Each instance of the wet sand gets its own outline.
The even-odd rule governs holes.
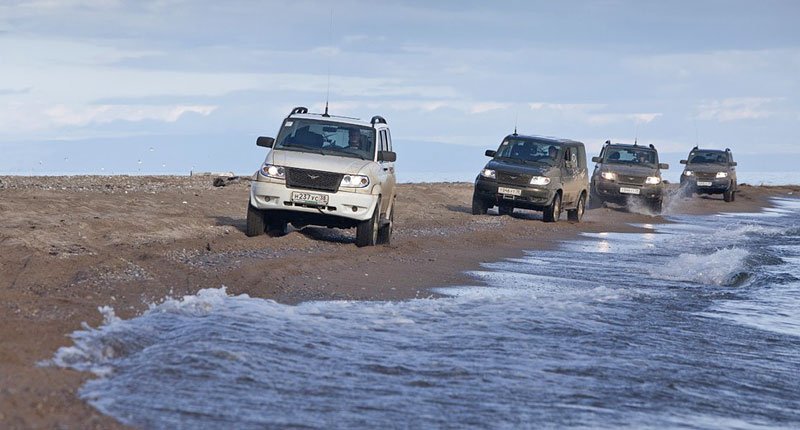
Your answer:
[[[518,211],[512,216],[471,216],[471,183],[407,184],[400,186],[395,232],[391,246],[356,249],[353,230],[303,229],[278,238],[247,238],[243,233],[249,181],[214,188],[211,177],[0,177],[0,405],[0,428],[123,428],[77,398],[77,388],[92,375],[50,367],[39,367],[35,363],[49,359],[58,348],[72,343],[67,336],[85,322],[94,327],[102,321],[98,306],[112,305],[119,317],[128,318],[141,313],[151,303],[225,285],[230,294],[245,294],[290,303],[311,300],[396,300],[431,296],[430,287],[478,283],[462,273],[483,263],[520,255],[524,249],[545,249],[584,232],[637,231],[633,224],[665,222],[665,218],[608,208],[589,210],[582,222],[543,223],[539,212]],[[769,205],[769,197],[798,195],[800,187],[742,187],[734,203],[725,203],[720,196],[674,199],[666,204],[666,214],[710,214],[718,212],[756,212]]]

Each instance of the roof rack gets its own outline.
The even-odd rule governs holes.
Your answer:
[[[696,145],[693,149],[693,150],[697,150],[698,149],[698,145]]]
[[[387,124],[387,121],[381,116],[376,115],[371,118],[371,125],[373,125],[373,127],[376,123]]]
[[[656,149],[654,145],[651,143],[650,145],[649,143],[649,148],[653,149],[654,150]]]
[[[297,114],[304,114],[308,113],[308,109],[305,107],[296,107],[294,108],[293,108],[290,114],[290,115]]]
[[[727,152],[731,152],[730,148],[726,148],[725,151]]]
[[[610,145],[611,143],[611,141],[610,140],[606,140],[604,143],[604,145]]]

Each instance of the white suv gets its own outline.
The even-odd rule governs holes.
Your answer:
[[[376,115],[368,122],[353,118],[337,117],[326,114],[309,114],[306,107],[296,107],[284,120],[276,138],[262,137],[257,138],[257,146],[272,148],[251,184],[250,199],[247,215],[247,236],[256,236],[266,232],[272,235],[285,234],[288,222],[298,229],[308,225],[317,225],[335,228],[357,228],[356,245],[360,247],[389,243],[391,238],[396,196],[396,180],[394,166],[396,155],[392,150],[389,128],[384,118]]]

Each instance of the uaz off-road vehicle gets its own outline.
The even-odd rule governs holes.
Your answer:
[[[679,162],[686,165],[680,180],[682,189],[699,194],[723,194],[724,201],[731,202],[735,200],[735,195],[738,186],[737,182],[736,169],[737,164],[733,159],[730,149],[722,150],[699,149],[696,147],[691,150],[687,159]]]
[[[599,156],[591,158],[596,164],[591,183],[592,200],[596,205],[606,201],[626,205],[636,200],[644,201],[655,213],[660,213],[662,209],[664,190],[661,174],[661,169],[669,169],[668,163],[659,163],[658,153],[653,145],[645,146],[606,142]]]
[[[390,243],[392,231],[392,222],[395,210],[396,184],[394,164],[397,155],[392,151],[391,137],[387,123],[381,116],[375,116],[368,122],[350,118],[336,117],[326,114],[309,114],[307,108],[297,107],[285,118],[276,138],[262,137],[257,138],[257,146],[272,148],[251,184],[250,199],[248,206],[246,234],[254,237],[265,232],[275,235],[285,234],[288,222],[298,229],[311,224],[336,228],[357,228],[356,245],[365,246]]]
[[[497,205],[499,214],[512,214],[514,207],[542,211],[544,222],[557,222],[564,208],[568,211],[568,220],[580,221],[584,213],[588,196],[588,177],[585,148],[581,142],[551,138],[519,135],[515,133],[505,137],[497,150],[487,150],[485,155],[492,158],[476,177],[472,205],[472,214],[486,214],[489,208]]]

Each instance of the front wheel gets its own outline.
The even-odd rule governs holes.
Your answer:
[[[663,201],[662,199],[658,199],[651,202],[651,209],[653,213],[657,215],[661,214],[663,207]]]
[[[735,199],[735,191],[731,190],[725,191],[723,194],[723,198],[725,202],[733,202]]]
[[[380,210],[381,204],[380,199],[378,199],[373,214],[370,219],[358,223],[356,234],[356,245],[359,247],[372,246],[376,245],[378,238],[380,218]]]
[[[561,215],[561,201],[562,201],[560,193],[556,193],[551,204],[547,207],[545,209],[543,213],[543,218],[545,222],[557,222]]]
[[[246,222],[246,236],[253,237],[261,235],[265,233],[266,229],[265,216],[264,211],[257,209],[249,203],[248,204]]]
[[[582,193],[577,204],[576,209],[568,210],[568,220],[575,222],[579,222],[581,221],[585,211],[586,199],[586,194]]]
[[[390,244],[394,220],[395,204],[394,201],[389,209],[389,215],[387,219],[383,220],[379,228],[378,235],[376,243],[382,245],[386,245]]]
[[[472,201],[472,215],[483,215],[487,213],[489,206],[485,200],[478,196],[474,191]]]

